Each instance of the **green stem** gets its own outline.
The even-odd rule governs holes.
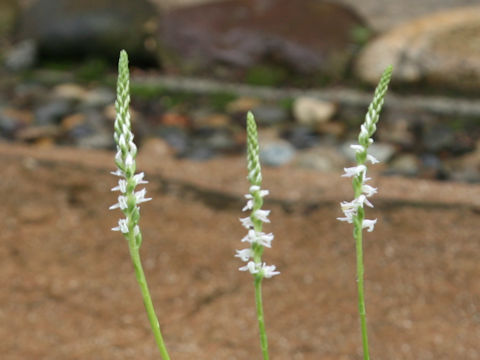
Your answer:
[[[354,236],[356,243],[357,276],[358,296],[358,306],[361,325],[361,329],[363,350],[363,356],[364,360],[370,360],[369,352],[367,331],[366,312],[364,292],[364,274],[363,253],[362,230],[363,215],[363,211],[359,211],[357,215],[356,220],[354,223]]]
[[[265,326],[263,307],[262,296],[261,286],[263,277],[261,276],[255,276],[255,296],[257,312],[258,324],[259,324],[260,340],[263,357],[264,360],[269,360],[268,348],[268,344]]]
[[[159,323],[154,308],[145,276],[140,257],[138,246],[135,245],[135,240],[132,235],[129,239],[129,246],[131,258],[133,262],[137,281],[140,287],[144,304],[147,314],[155,339],[163,360],[170,360],[161,332]]]

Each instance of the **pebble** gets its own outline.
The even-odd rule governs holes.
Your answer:
[[[328,146],[317,146],[299,154],[295,162],[296,165],[303,168],[315,170],[325,172],[342,172],[344,167],[346,166],[346,160],[344,156],[334,147]]]
[[[260,100],[257,98],[242,97],[234,100],[235,101],[229,102],[226,106],[226,111],[229,113],[246,113],[256,107],[260,105]]]
[[[261,163],[266,165],[275,167],[284,165],[292,161],[296,153],[295,148],[288,142],[284,140],[276,140],[276,141],[264,143],[260,148],[260,159]]]
[[[336,106],[334,103],[310,97],[300,97],[294,100],[293,107],[293,113],[295,120],[299,123],[303,125],[315,126],[329,121],[332,118],[336,111]]]
[[[163,126],[167,126],[178,127],[185,129],[190,127],[190,122],[189,118],[183,115],[177,113],[169,112],[171,113],[166,113],[162,116],[160,121]]]
[[[7,69],[14,71],[21,71],[26,70],[31,68],[35,65],[37,58],[37,46],[35,41],[28,39],[20,42],[13,46],[8,52],[5,57],[5,65]]]
[[[424,133],[422,139],[423,144],[426,150],[430,152],[437,152],[443,150],[449,150],[454,146],[456,141],[455,136],[451,128],[446,125],[442,124],[434,124],[431,126],[426,126],[424,129]]]
[[[286,140],[290,142],[296,149],[304,149],[312,147],[319,143],[319,137],[317,133],[313,131],[310,127],[300,126],[294,126],[282,132],[281,137]]]
[[[59,122],[61,118],[65,116],[72,111],[70,101],[63,99],[54,99],[48,103],[40,106],[34,112],[34,124],[42,126],[55,124]]]
[[[177,154],[182,154],[186,153],[189,147],[190,140],[186,132],[182,129],[178,127],[168,126],[162,126],[156,129],[155,133],[165,140],[167,144],[173,148]]]
[[[97,88],[91,90],[87,92],[86,96],[84,98],[83,105],[87,107],[102,107],[114,103],[116,96],[115,92],[108,88],[101,87]]]
[[[207,147],[217,151],[230,152],[234,150],[237,146],[236,142],[233,136],[231,131],[227,128],[220,128],[202,127],[204,128],[197,129],[194,134],[194,138],[197,140],[199,145],[203,145]]]
[[[403,154],[392,160],[389,164],[388,170],[385,172],[388,174],[397,175],[412,176],[416,176],[419,171],[419,161],[418,157],[412,154]]]
[[[59,98],[71,99],[75,100],[82,101],[86,98],[88,91],[81,86],[74,83],[64,83],[56,86],[52,89],[52,93],[54,97]]]
[[[76,142],[79,147],[91,149],[113,149],[115,146],[114,140],[112,134],[109,132],[94,132],[92,134],[78,138]]]

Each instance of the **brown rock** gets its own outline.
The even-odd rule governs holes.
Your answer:
[[[480,39],[478,35],[480,30],[480,6],[473,6],[450,10],[427,16],[397,27],[375,40],[363,51],[356,64],[356,73],[359,78],[371,84],[376,84],[384,69],[389,65],[394,66],[393,79],[399,82],[410,83],[425,81],[431,84],[445,86],[454,89],[470,90],[475,89],[480,89]]]
[[[163,27],[160,36],[163,46],[161,58],[169,67],[187,72],[212,74],[214,65],[225,65],[227,76],[245,76],[245,70],[261,65],[266,66],[272,65],[289,70],[296,74],[307,74],[320,73],[330,76],[342,73],[346,64],[352,55],[352,33],[354,29],[365,25],[356,13],[342,5],[316,0],[231,0],[218,3],[201,5],[177,9],[167,13],[163,20]]]

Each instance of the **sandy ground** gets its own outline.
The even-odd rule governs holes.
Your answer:
[[[110,190],[116,180],[107,172],[113,168],[110,153],[53,148],[49,149],[27,148],[3,144],[0,148],[2,162],[0,231],[0,352],[4,360],[55,359],[159,359],[146,317],[124,240],[111,230],[119,214],[105,209],[116,200]],[[378,177],[374,175],[381,192],[373,201],[376,206],[368,215],[380,219],[375,231],[366,235],[365,249],[367,309],[373,360],[480,359],[480,271],[479,260],[480,186]],[[172,359],[260,359],[251,277],[236,270],[240,263],[233,255],[244,232],[238,221],[243,203],[241,196],[246,189],[244,164],[241,158],[221,159],[202,164],[143,155],[139,167],[147,172],[149,194],[155,199],[142,208],[143,247],[142,252],[147,275]],[[265,260],[278,266],[282,275],[264,282],[264,298],[272,359],[311,359],[342,360],[359,359],[361,348],[357,315],[354,246],[349,225],[334,220],[340,213],[337,202],[352,197],[348,181],[336,175],[286,169],[264,169],[264,183],[273,193],[265,207],[272,210],[271,223],[265,230],[275,232],[274,248],[265,252]]]

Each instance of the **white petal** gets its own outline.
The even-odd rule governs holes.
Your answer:
[[[242,211],[245,211],[253,209],[253,204],[254,206],[253,200],[248,200],[247,204],[242,208]]]
[[[259,209],[254,212],[253,215],[255,218],[265,223],[269,223],[270,221],[268,218],[269,213],[270,215],[270,210],[263,210]]]
[[[352,144],[351,146],[350,144],[350,148],[354,150],[355,150],[356,153],[365,151],[365,148],[361,145],[356,144]]]
[[[261,268],[262,273],[265,278],[270,278],[276,275],[280,274],[280,272],[276,271],[275,272],[276,266],[274,265],[266,265],[264,262]]]
[[[252,257],[253,257],[253,250],[250,248],[246,248],[248,249],[236,250],[237,255],[236,253],[235,257],[239,257],[241,260],[246,262],[247,261]]]
[[[366,167],[365,165],[359,165],[357,166],[348,168],[344,168],[345,174],[342,175],[342,177],[351,177],[359,175],[362,173],[366,173],[367,168]]]
[[[377,219],[372,220],[364,219],[362,224],[362,228],[367,228],[368,233],[369,232],[371,232],[375,229],[374,228],[375,223],[376,225]]]
[[[369,185],[365,184],[363,184],[362,187],[362,192],[365,193],[366,196],[369,197],[377,193],[377,188],[375,188]]]
[[[245,228],[249,229],[253,227],[253,223],[250,217],[244,217],[246,218],[241,218],[239,219],[242,224]]]
[[[373,164],[375,164],[381,162],[372,155],[368,154],[367,156],[367,160],[371,162]]]

